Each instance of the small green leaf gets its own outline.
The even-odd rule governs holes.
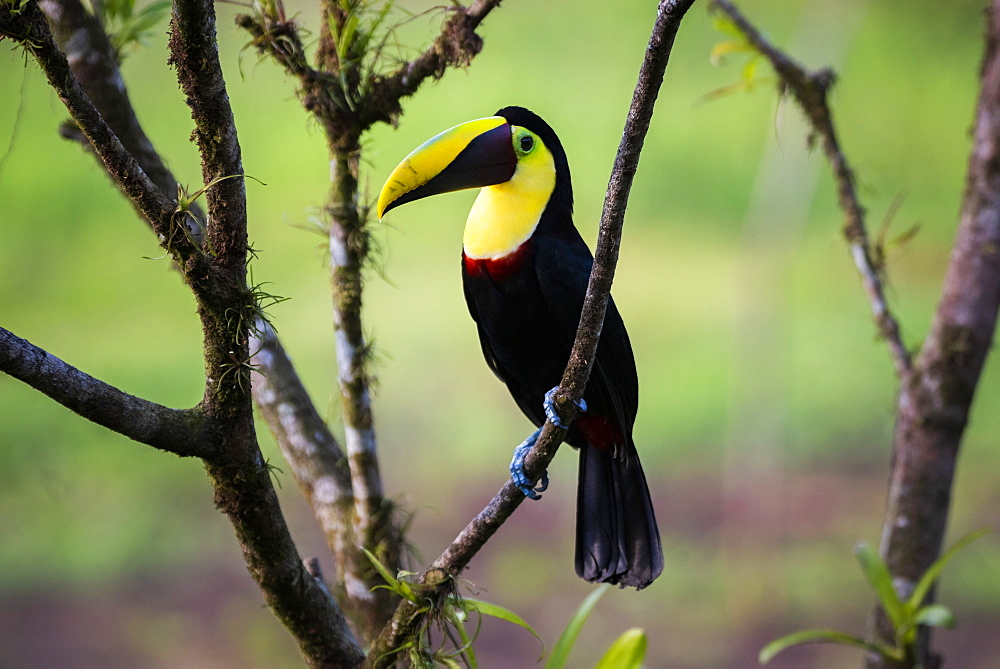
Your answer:
[[[748,89],[752,87],[752,84],[755,78],[756,71],[760,62],[762,60],[760,56],[756,56],[747,60],[741,70],[741,78],[747,85]]]
[[[599,600],[610,587],[607,583],[597,588],[586,597],[567,624],[556,643],[545,665],[545,669],[563,669],[566,665],[570,654],[582,627]]]
[[[938,604],[931,604],[920,609],[916,615],[915,624],[939,627],[954,628],[956,623],[956,619],[954,614],[948,607]]]
[[[598,662],[595,669],[638,669],[641,665],[647,649],[647,640],[644,630],[640,628],[633,628],[626,631],[615,640],[604,655]]]
[[[830,643],[860,648],[867,651],[876,653],[891,660],[902,661],[904,655],[900,650],[880,644],[868,642],[859,637],[835,630],[821,629],[813,629],[790,634],[769,643],[760,651],[758,659],[761,664],[766,664],[778,654],[788,648],[797,645],[807,643]]]
[[[419,606],[421,602],[411,585],[406,581],[393,576],[384,565],[382,565],[374,555],[366,549],[362,548],[362,550],[387,585],[383,586],[377,585],[372,588],[386,588],[410,602]],[[399,572],[404,575],[409,572]]]
[[[710,63],[715,66],[720,65],[722,60],[725,56],[733,53],[750,52],[755,51],[744,41],[730,41],[728,42],[721,42],[715,45],[710,52]]]
[[[966,546],[977,539],[991,532],[992,528],[980,528],[962,537],[934,562],[922,576],[915,587],[907,604],[914,610],[921,606],[934,584],[940,577],[941,573],[948,562],[961,550]]]
[[[898,629],[906,620],[906,613],[902,603],[893,587],[892,578],[885,564],[876,552],[863,541],[856,544],[855,555],[866,577],[877,596],[882,606],[892,623],[894,629]]]
[[[474,611],[482,615],[486,615],[503,620],[519,626],[531,633],[542,645],[544,653],[544,644],[539,636],[533,628],[516,613],[501,606],[487,602],[470,598],[463,598],[459,600],[452,601],[453,605],[466,611]]]
[[[475,634],[470,637],[465,627],[465,622],[467,619],[467,613],[462,610],[455,610],[452,619],[453,625],[459,636],[462,643],[461,647],[456,649],[456,654],[463,654],[469,669],[476,669],[478,666],[478,661],[473,646],[473,642],[479,631],[478,626]]]
[[[134,21],[130,28],[131,33],[137,36],[154,27],[159,20],[168,14],[172,6],[171,0],[159,0],[142,9],[134,18]]]
[[[369,550],[362,548],[362,551],[380,575],[386,582],[392,590],[396,590],[399,586],[400,581],[391,574]]]

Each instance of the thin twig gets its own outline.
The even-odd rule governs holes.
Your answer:
[[[808,119],[814,133],[819,137],[837,183],[838,201],[845,217],[843,233],[848,243],[851,255],[869,300],[874,320],[881,336],[886,340],[897,375],[905,380],[912,371],[911,356],[903,341],[898,322],[889,307],[879,269],[874,260],[865,223],[865,212],[856,193],[854,174],[840,147],[827,98],[835,79],[833,72],[827,68],[811,73],[774,46],[727,0],[711,0],[711,6],[724,12],[739,29],[754,48],[769,60],[780,80],[782,93],[790,92]]]
[[[449,67],[464,67],[481,51],[483,42],[475,31],[492,10],[500,5],[501,0],[476,0],[466,8],[452,8],[453,14],[444,24],[440,33],[428,49],[416,58],[402,65],[394,72],[384,77],[376,78],[369,93],[363,99],[359,109],[365,128],[379,122],[392,123],[401,113],[401,101],[414,94],[428,78],[439,79]]]
[[[695,0],[661,0],[659,9],[628,115],[622,139],[615,159],[602,217],[594,264],[572,353],[555,398],[558,412],[564,424],[569,425],[576,413],[575,401],[582,397],[596,353],[617,260],[627,199],[657,95],[680,22]],[[450,579],[439,579],[441,573],[457,575],[465,568],[476,553],[524,500],[524,496],[509,479],[497,494],[420,577],[427,589],[421,591],[432,601],[449,585]],[[365,666],[386,667],[391,665],[392,656],[386,654],[414,636],[427,613],[406,600],[398,608],[368,656]],[[566,430],[547,420],[535,445],[526,458],[525,471],[534,483],[548,465],[566,434]]]

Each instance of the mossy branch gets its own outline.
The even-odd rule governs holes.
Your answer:
[[[7,353],[4,369],[23,377],[31,376],[44,391],[110,427],[158,443],[164,438],[163,424],[194,422],[187,441],[164,446],[167,451],[203,456],[215,490],[216,504],[231,520],[248,566],[270,607],[296,639],[308,663],[315,666],[352,665],[360,661],[361,652],[329,591],[304,568],[284,522],[266,465],[257,446],[248,386],[241,382],[249,369],[248,335],[256,305],[246,283],[246,210],[242,179],[228,177],[242,174],[239,148],[218,60],[212,3],[181,0],[175,5],[171,56],[193,112],[203,164],[211,220],[204,249],[186,230],[177,232],[178,223],[191,218],[153,184],[94,107],[70,69],[34,0],[21,3],[0,2],[0,35],[16,39],[34,56],[113,180],[151,223],[162,244],[173,256],[198,301],[205,341],[206,395],[195,414],[185,414],[146,403],[102,385],[10,335],[1,349]],[[122,409],[147,411],[146,422],[129,412],[118,416],[106,406],[97,406],[94,397]],[[60,384],[91,395],[58,398]]]

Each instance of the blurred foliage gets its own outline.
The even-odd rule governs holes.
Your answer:
[[[841,237],[834,189],[822,157],[805,151],[805,132],[794,108],[779,103],[768,85],[705,103],[703,96],[739,80],[738,64],[709,62],[720,35],[697,4],[681,28],[632,192],[614,293],[638,357],[642,401],[635,435],[661,518],[668,570],[644,592],[610,592],[578,643],[577,656],[599,658],[625,627],[646,628],[648,666],[752,666],[762,644],[788,629],[821,623],[862,632],[858,608],[870,599],[840,548],[855,537],[877,535],[881,525],[896,383]],[[198,463],[156,453],[76,418],[25,385],[0,375],[0,664],[65,664],[66,658],[154,664],[287,664],[297,661],[295,647],[261,604]],[[203,395],[200,333],[192,302],[154,240],[89,156],[55,133],[66,113],[34,65],[9,48],[0,53],[0,148],[10,144],[0,177],[0,325],[128,392],[171,406],[191,406]],[[977,86],[984,1],[748,0],[740,4],[768,35],[809,67],[831,65],[840,73],[832,102],[843,145],[857,171],[873,234],[899,199],[887,240],[919,224],[919,234],[885,253],[891,300],[910,346],[918,346],[931,320],[957,220]],[[374,409],[387,488],[418,512],[410,536],[427,559],[439,551],[503,481],[511,450],[531,429],[483,363],[458,279],[462,227],[473,193],[412,204],[372,231],[384,254],[384,277],[369,277],[365,316],[381,360]],[[387,173],[414,146],[449,126],[517,103],[536,110],[558,130],[573,168],[577,225],[593,243],[608,175],[653,17],[652,3],[508,2],[483,24],[484,50],[467,71],[450,73],[409,100],[398,128],[378,127],[365,146],[362,178],[373,198]],[[241,8],[218,4],[220,44],[248,173],[266,183],[247,182],[255,280],[289,299],[269,311],[319,406],[337,405],[324,245],[300,230],[325,195],[330,170],[324,144],[277,68],[251,60],[229,18]],[[478,558],[467,576],[551,640],[590,589],[572,570],[575,457],[566,448],[550,469],[553,484],[543,503],[525,505]],[[963,624],[938,636],[946,654],[962,666],[983,666],[1000,652],[994,631],[1000,622],[1000,549],[989,539],[970,547],[938,587]],[[197,185],[200,164],[190,136],[190,115],[165,60],[165,24],[123,66],[140,120],[182,183]],[[1000,365],[993,356],[984,372],[960,461],[951,525],[957,533],[997,523],[1000,411]],[[481,666],[534,663],[538,642],[485,623],[477,649]],[[395,30],[399,44],[414,51],[435,35],[440,19],[431,2],[397,1],[397,9],[414,15]],[[326,555],[320,534],[293,484],[278,491],[303,555]],[[773,666],[841,666],[854,655],[824,646],[787,650]],[[313,3],[287,2],[286,9],[307,27],[318,20]],[[57,622],[73,655],[61,656],[49,630]],[[262,424],[265,457],[282,459]],[[64,612],[87,633],[76,644]]]
[[[119,61],[136,48],[150,44],[154,28],[169,15],[172,4],[170,0],[158,0],[144,4],[141,8],[137,9],[135,0],[92,0],[90,4],[93,12],[104,26]]]

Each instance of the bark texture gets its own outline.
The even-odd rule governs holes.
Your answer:
[[[931,331],[917,357],[913,372],[900,389],[894,437],[892,470],[881,549],[901,597],[909,594],[922,574],[939,557],[947,526],[956,464],[978,381],[994,339],[1000,298],[1000,2],[993,2],[986,14],[986,38],[972,144],[959,225]],[[925,628],[915,663],[929,667],[940,663],[940,658],[930,649],[929,632]],[[887,639],[885,617],[878,614],[874,634]],[[881,667],[887,664],[884,659],[869,655],[867,667]]]

